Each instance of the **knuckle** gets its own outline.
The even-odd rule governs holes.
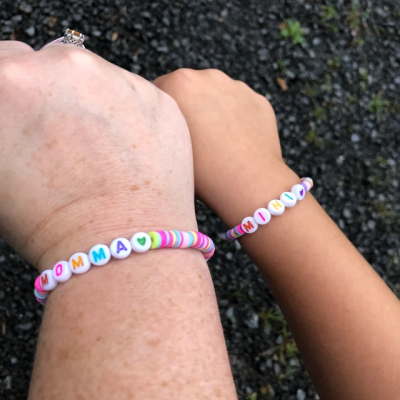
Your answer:
[[[0,80],[1,82],[13,85],[21,81],[19,78],[24,75],[23,71],[25,70],[23,63],[19,60],[15,59],[7,59],[9,58],[0,60],[0,76],[1,76]]]
[[[94,57],[87,51],[71,46],[64,46],[61,51],[58,52],[58,57],[60,62],[65,62],[67,66],[69,66],[72,70],[76,70],[80,71],[81,70],[90,69],[94,67],[96,61]]]
[[[264,96],[259,94],[257,94],[257,98],[262,108],[263,107],[267,113],[275,114],[273,107],[269,100]]]
[[[198,71],[192,70],[194,69],[185,68],[181,68],[171,73],[171,78],[180,82],[191,81],[195,79],[197,75]]]
[[[179,93],[191,91],[195,87],[198,82],[199,78],[199,72],[191,69],[185,68],[181,68],[169,74],[158,79],[154,82],[157,87],[163,91],[165,91],[168,93],[174,93],[179,92]]]
[[[10,41],[6,40],[8,41],[0,41],[0,48],[7,51],[12,52],[24,52],[28,51],[29,52],[33,52],[33,51],[32,47],[27,44],[23,42],[17,41]]]
[[[208,69],[205,71],[211,78],[219,80],[231,80],[231,79],[227,74],[220,70],[216,69]]]

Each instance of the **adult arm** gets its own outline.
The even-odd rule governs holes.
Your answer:
[[[187,125],[175,102],[144,79],[116,67],[86,50],[64,45],[55,45],[38,52],[19,42],[0,42],[0,234],[40,272],[80,251],[86,252],[97,243],[108,244],[117,237],[130,238],[134,232],[163,229],[197,230],[195,217],[192,151]],[[207,398],[231,399],[236,397],[210,275],[202,255],[194,250],[169,249],[133,254],[125,260],[113,261],[104,266],[94,266],[86,273],[59,284],[49,296],[43,318],[29,399],[170,399]]]

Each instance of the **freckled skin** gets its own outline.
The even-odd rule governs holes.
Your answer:
[[[117,237],[130,238],[135,231],[168,230],[197,230],[194,208],[193,160],[189,131],[176,103],[144,79],[114,66],[88,51],[71,46],[55,45],[38,52],[19,42],[0,42],[0,234],[21,254],[42,272],[77,252],[86,252],[97,243],[110,243]],[[135,254],[124,260],[114,260],[102,267],[94,266],[85,274],[72,276],[69,281],[59,284],[48,298],[38,342],[29,400],[56,400],[211,399],[218,387],[227,400],[236,398],[211,278],[203,256],[196,250],[169,249]],[[12,46],[14,51],[7,62],[1,62],[7,46]]]

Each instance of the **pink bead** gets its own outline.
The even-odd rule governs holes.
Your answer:
[[[204,236],[204,239],[206,240],[204,240],[202,249],[207,250],[210,245],[210,240],[208,236]]]
[[[202,233],[198,233],[200,234],[200,242],[198,246],[196,247],[199,249],[203,249],[204,245],[205,239],[204,235]]]
[[[189,244],[189,234],[186,232],[180,232],[182,237],[182,241],[180,247],[181,248],[187,248]]]
[[[50,292],[45,290],[44,290],[41,284],[40,279],[40,275],[36,278],[35,283],[35,288],[38,292],[42,294],[46,294]]]
[[[161,239],[161,241],[160,248],[164,248],[167,247],[168,243],[168,236],[166,231],[157,231],[158,234],[159,232]]]
[[[196,241],[193,243],[192,248],[198,248],[198,247],[200,243],[202,238],[201,237],[201,233],[199,232],[195,232],[196,234]]]

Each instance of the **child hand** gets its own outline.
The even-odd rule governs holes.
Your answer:
[[[266,98],[256,93],[242,82],[233,80],[222,72],[217,70],[196,71],[187,69],[182,69],[159,78],[153,83],[159,88],[169,94],[176,100],[188,123],[193,145],[196,192],[199,198],[213,208],[227,224],[238,223],[246,216],[262,205],[258,202],[269,200],[267,191],[271,190],[271,196],[276,196],[285,188],[296,182],[296,176],[285,166],[282,156],[274,111],[271,105]]]

